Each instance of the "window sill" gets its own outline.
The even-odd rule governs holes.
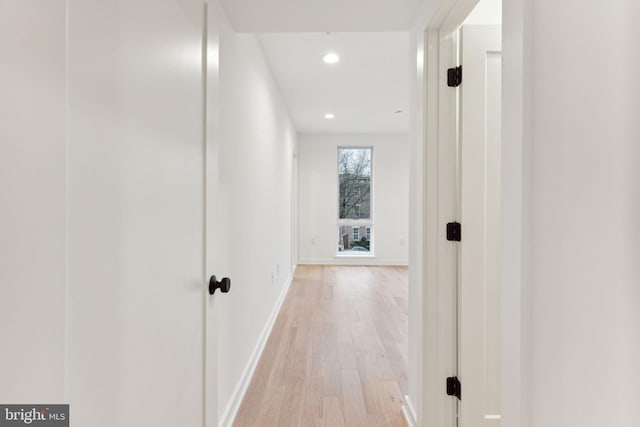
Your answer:
[[[373,253],[357,253],[348,252],[350,253],[341,252],[336,254],[336,258],[376,258],[375,254]]]

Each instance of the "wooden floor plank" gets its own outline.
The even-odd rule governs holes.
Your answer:
[[[365,406],[364,399],[362,392],[362,387],[357,370],[346,369],[342,371],[342,397],[344,402],[345,418],[345,424],[350,427],[368,427],[368,417]]]
[[[234,423],[234,427],[274,427],[287,426],[310,427],[406,427],[401,410],[403,396],[407,394],[408,326],[408,290],[407,267],[309,266],[299,266],[280,313]]]
[[[346,427],[343,407],[342,403],[338,397],[333,396],[329,396],[324,398],[324,427]]]

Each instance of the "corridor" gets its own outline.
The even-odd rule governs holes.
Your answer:
[[[252,427],[258,419],[261,426],[392,427],[406,426],[402,413],[403,395],[407,394],[408,311],[407,302],[407,267],[298,266],[292,284],[236,419],[234,427]]]

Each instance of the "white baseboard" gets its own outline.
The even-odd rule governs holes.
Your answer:
[[[406,404],[402,406],[402,411],[406,421],[409,427],[418,427],[416,414],[413,406],[409,397],[409,396],[405,395],[404,399],[405,399]]]
[[[261,334],[257,344],[245,369],[238,384],[235,389],[229,404],[220,418],[219,427],[232,427],[233,423],[250,384],[263,351],[273,328],[276,319],[279,313],[289,288],[292,282],[295,269],[295,265],[284,286]]]
[[[335,257],[337,258],[315,259],[302,259],[297,263],[300,265],[336,265],[373,266],[408,266],[408,260],[404,259],[384,259],[361,257]]]

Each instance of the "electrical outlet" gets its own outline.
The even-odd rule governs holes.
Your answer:
[[[404,246],[405,244],[405,240],[404,238],[400,238],[400,246]]]

